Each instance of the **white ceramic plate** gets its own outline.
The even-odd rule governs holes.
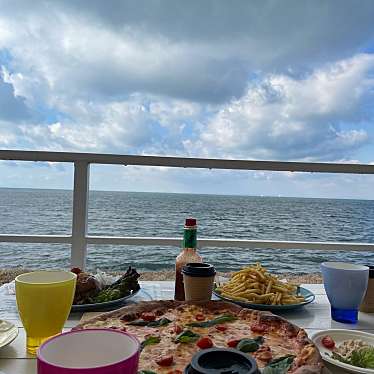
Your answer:
[[[15,340],[18,335],[18,328],[13,324],[7,321],[1,320],[0,321],[0,348],[4,347],[9,344],[14,340]]]
[[[373,346],[374,346],[374,334],[353,330],[331,329],[327,330],[320,331],[311,335],[311,340],[315,343],[319,350],[323,359],[324,360],[336,366],[343,368],[347,371],[351,373],[370,374],[374,374],[374,369],[370,369],[362,368],[343,363],[330,357],[327,353],[331,355],[331,351],[323,346],[321,342],[322,338],[328,335],[334,340],[337,346],[341,344],[344,341],[352,339],[359,339],[364,341]]]

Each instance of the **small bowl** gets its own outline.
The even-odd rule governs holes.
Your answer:
[[[55,336],[43,343],[37,353],[37,374],[44,374],[136,374],[138,369],[138,365],[140,350],[140,345],[138,340],[133,336],[127,333],[121,331],[106,329],[87,329],[83,330],[72,331]]]

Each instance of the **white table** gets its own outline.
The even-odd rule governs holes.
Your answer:
[[[374,314],[360,313],[358,325],[348,325],[339,323],[331,320],[329,305],[324,289],[322,285],[305,284],[304,286],[316,294],[316,300],[311,304],[299,310],[281,313],[280,315],[295,324],[305,329],[310,334],[317,331],[332,328],[337,328],[356,329],[369,332],[374,333]],[[0,349],[0,374],[36,374],[36,362],[35,357],[26,353],[25,348],[25,332],[19,319],[16,307],[14,295],[6,298],[2,297],[0,300],[0,319],[10,320],[19,327],[19,334],[16,340],[8,346]],[[159,299],[173,299],[174,287],[173,282],[167,281],[161,281],[155,282],[148,281],[141,282],[142,290],[132,301]],[[76,325],[83,315],[80,313],[72,313],[65,325],[65,329],[67,330]],[[337,369],[329,365],[325,373],[340,374],[346,373],[343,369]]]

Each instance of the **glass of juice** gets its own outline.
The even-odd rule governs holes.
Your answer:
[[[20,317],[26,332],[27,342],[27,352],[31,354],[35,354],[40,345],[51,336],[61,333],[65,322],[70,312],[74,297],[76,282],[76,274],[64,271],[38,271],[19,275],[15,280],[17,305]]]

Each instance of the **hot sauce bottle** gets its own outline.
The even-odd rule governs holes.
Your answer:
[[[185,300],[184,286],[183,282],[182,267],[188,263],[202,263],[202,257],[197,254],[197,226],[196,219],[192,218],[187,218],[185,222],[184,231],[183,245],[181,253],[177,256],[176,260],[175,275],[175,294],[174,299],[181,301]]]

